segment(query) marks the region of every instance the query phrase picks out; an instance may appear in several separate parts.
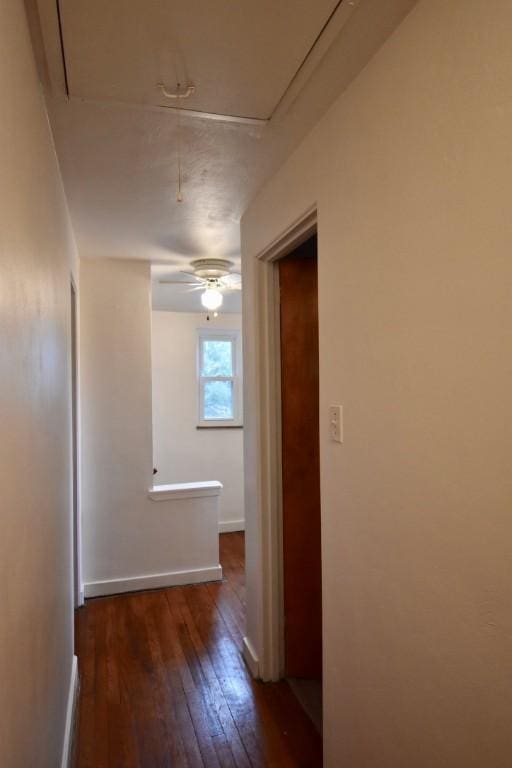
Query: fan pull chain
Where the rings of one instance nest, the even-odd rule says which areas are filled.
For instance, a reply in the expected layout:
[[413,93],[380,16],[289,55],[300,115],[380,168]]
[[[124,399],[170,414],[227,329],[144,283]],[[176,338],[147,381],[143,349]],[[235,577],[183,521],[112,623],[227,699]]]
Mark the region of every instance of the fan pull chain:
[[177,202],[179,203],[183,202],[182,188],[182,174],[181,151],[181,103],[180,82],[177,85],[177,108],[178,112],[177,117],[177,143],[178,165],[178,186],[176,198]]

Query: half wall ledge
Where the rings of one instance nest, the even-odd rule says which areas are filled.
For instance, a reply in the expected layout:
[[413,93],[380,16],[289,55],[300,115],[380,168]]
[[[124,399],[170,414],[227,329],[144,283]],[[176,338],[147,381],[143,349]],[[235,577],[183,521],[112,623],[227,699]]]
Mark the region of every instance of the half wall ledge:
[[218,481],[199,481],[201,482],[178,483],[152,486],[149,490],[148,495],[151,500],[156,502],[162,501],[206,497],[215,496],[219,496],[223,487],[222,483]]

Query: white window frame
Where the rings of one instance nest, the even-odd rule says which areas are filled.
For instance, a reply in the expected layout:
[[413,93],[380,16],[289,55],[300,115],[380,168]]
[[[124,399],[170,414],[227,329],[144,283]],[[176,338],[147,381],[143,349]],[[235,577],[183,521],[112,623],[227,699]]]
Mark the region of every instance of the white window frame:
[[[220,428],[241,427],[243,410],[242,403],[242,362],[241,331],[237,329],[224,330],[220,329],[208,329],[200,328],[198,332],[197,357],[198,401],[198,428]],[[204,392],[205,384],[211,381],[231,381],[233,385],[233,419],[204,419]],[[202,376],[203,341],[228,341],[232,343],[233,366],[233,375],[228,377],[222,376]]]

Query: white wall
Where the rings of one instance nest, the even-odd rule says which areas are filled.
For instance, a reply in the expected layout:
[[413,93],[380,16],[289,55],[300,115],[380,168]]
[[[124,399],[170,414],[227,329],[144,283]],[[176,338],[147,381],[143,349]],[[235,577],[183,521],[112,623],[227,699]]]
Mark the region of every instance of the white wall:
[[152,483],[151,323],[149,263],[124,260],[83,260],[80,266],[81,296],[82,480],[83,564],[86,595],[122,591],[124,579],[132,581],[167,574],[169,584],[174,583],[174,574],[189,570],[192,580],[196,580],[194,572],[218,566],[218,514],[216,500],[193,499],[170,502],[152,502],[147,495]]
[[[252,204],[242,223],[244,293],[248,579],[248,634],[258,653],[264,653],[259,551],[264,513],[259,501],[259,370],[265,363],[257,358],[259,316],[257,254],[316,201],[319,221],[319,256],[321,481],[324,570],[325,758],[326,768],[433,768],[509,768],[512,751],[512,643],[511,514],[512,500],[512,255],[512,171],[512,4],[506,0],[423,0]],[[344,404],[345,444],[328,442],[328,403]]]
[[161,311],[153,311],[152,318],[153,421],[154,465],[159,469],[155,480],[159,483],[218,480],[224,485],[220,501],[220,520],[225,523],[234,522],[241,527],[244,519],[243,475],[243,429],[197,429],[198,419],[197,352],[198,328],[241,329],[241,315],[225,314],[208,322],[204,314]]
[[1,3],[0,46],[0,482],[1,492],[0,579],[2,586],[2,618],[0,622],[0,760],[3,768],[55,768],[60,765],[73,654],[72,550],[70,467],[70,278],[76,257],[65,199],[43,99],[33,60],[23,2],[9,0]]

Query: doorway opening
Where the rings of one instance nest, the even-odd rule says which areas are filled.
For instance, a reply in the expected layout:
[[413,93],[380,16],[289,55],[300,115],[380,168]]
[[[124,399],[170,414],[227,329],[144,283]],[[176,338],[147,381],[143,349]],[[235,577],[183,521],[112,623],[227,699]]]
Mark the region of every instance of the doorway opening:
[[277,262],[279,286],[279,342],[280,352],[282,541],[283,673],[306,712],[320,732],[322,719],[322,604],[319,420],[318,301],[317,264],[317,239],[316,233]]
[[151,354],[154,486],[159,486],[214,482],[220,483],[218,533],[244,532],[243,395],[242,320],[241,290],[226,291],[222,305],[214,314],[203,306],[204,283],[191,281],[192,275],[183,276],[175,265],[152,265]]

